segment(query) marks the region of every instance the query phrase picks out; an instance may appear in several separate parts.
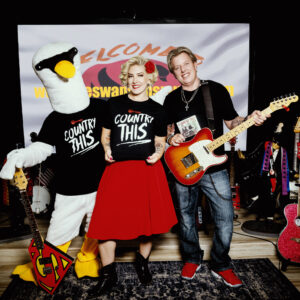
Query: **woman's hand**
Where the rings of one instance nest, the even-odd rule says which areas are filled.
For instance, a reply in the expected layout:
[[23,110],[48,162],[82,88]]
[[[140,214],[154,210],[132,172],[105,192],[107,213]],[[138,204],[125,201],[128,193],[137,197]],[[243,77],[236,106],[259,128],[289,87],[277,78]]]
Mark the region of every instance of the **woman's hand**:
[[155,152],[150,156],[146,159],[147,163],[152,164],[156,163],[163,155],[165,149],[166,139],[167,138],[163,137],[155,136],[154,140],[155,146]]
[[159,159],[160,161],[161,155],[155,152],[156,153],[154,153],[145,160],[150,164],[155,164]]
[[110,145],[110,138],[111,130],[103,127],[102,129],[101,140],[102,145],[104,150],[105,161],[109,162],[110,163],[115,162],[115,160],[113,160],[112,153]]
[[110,163],[115,162],[115,160],[113,160],[112,153],[111,149],[109,148],[108,147],[105,151],[105,160]]

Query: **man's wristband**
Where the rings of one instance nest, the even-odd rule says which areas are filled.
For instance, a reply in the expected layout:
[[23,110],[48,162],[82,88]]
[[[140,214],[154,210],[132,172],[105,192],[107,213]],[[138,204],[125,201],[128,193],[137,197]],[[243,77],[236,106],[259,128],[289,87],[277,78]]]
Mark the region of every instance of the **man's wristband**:
[[172,134],[168,136],[166,141],[170,146],[169,140],[170,142],[170,139],[175,135],[173,134]]

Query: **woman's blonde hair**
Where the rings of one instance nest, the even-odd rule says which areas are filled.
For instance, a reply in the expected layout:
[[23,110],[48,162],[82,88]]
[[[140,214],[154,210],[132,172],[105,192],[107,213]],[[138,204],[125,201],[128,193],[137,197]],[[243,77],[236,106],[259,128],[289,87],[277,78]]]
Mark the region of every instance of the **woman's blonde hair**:
[[[136,56],[131,58],[123,64],[122,64],[121,68],[121,72],[120,77],[119,75],[121,81],[124,86],[127,86],[128,72],[131,66],[136,65],[143,65],[143,66],[150,60],[140,56]],[[155,68],[155,69],[153,73],[148,73],[146,72],[148,75],[152,86],[156,81],[158,77],[158,72],[156,67],[154,64]]]

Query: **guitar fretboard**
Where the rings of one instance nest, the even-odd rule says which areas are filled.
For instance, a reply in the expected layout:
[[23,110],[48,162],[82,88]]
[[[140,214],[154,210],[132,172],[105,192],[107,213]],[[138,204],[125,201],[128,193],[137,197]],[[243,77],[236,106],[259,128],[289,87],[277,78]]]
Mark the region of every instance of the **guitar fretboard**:
[[38,229],[38,227],[32,210],[31,207],[30,201],[27,194],[26,190],[20,190],[20,193],[22,200],[23,205],[27,216],[29,220],[29,225],[30,225],[33,237],[38,249],[43,249],[43,243],[41,235]]
[[[235,137],[242,132],[246,130],[250,127],[255,124],[253,117],[249,118],[245,121],[231,130],[229,131],[225,134],[217,138],[206,146],[207,149],[212,152],[213,151],[230,140]],[[267,114],[271,114],[272,112],[271,108],[268,107],[262,111],[262,114],[267,115]]]

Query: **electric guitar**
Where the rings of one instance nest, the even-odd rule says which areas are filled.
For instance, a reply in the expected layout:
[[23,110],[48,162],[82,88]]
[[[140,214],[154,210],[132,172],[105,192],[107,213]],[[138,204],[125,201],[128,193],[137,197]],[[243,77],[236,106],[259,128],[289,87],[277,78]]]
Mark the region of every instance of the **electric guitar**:
[[30,201],[26,191],[27,185],[27,180],[22,169],[17,169],[13,178],[15,186],[19,189],[22,203],[29,221],[33,237],[33,238],[28,249],[31,260],[32,261],[37,282],[39,286],[52,295],[56,289],[74,260],[73,258],[60,250],[47,241],[43,241],[42,237],[40,233],[32,210]]
[[[300,264],[300,188],[299,186],[298,197],[298,202],[296,205],[295,203],[289,204],[284,208],[284,214],[286,218],[287,222],[286,226],[279,235],[277,243],[277,248],[279,253],[286,261],[298,264]],[[299,116],[294,132],[299,134],[300,130],[300,118]],[[298,179],[299,184],[300,183],[300,179]]]
[[[250,127],[255,124],[253,117],[251,117],[230,131],[214,140],[211,130],[207,128],[201,129],[191,141],[181,143],[179,146],[170,146],[166,151],[164,156],[166,164],[177,180],[184,185],[192,185],[198,182],[202,177],[208,168],[215,165],[219,165],[223,163],[227,160],[227,155],[216,156],[213,151],[239,134]],[[288,107],[291,102],[298,102],[298,95],[294,95],[276,100],[270,103],[269,107],[262,111],[265,116],[277,110]]]

